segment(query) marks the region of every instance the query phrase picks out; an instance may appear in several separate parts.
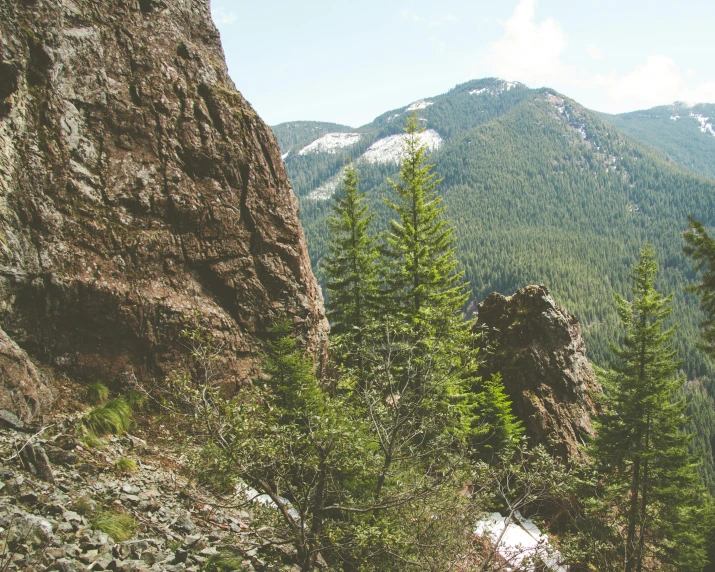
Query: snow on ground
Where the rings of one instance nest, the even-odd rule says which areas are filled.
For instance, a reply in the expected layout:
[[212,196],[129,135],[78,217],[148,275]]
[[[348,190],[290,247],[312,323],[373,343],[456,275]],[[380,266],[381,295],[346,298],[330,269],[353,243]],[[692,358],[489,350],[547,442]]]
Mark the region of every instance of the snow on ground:
[[329,133],[314,141],[299,151],[298,155],[304,155],[310,153],[325,152],[335,154],[338,149],[350,146],[358,142],[362,135],[358,133],[339,133]]
[[700,124],[700,128],[701,132],[715,136],[715,131],[712,124],[707,122],[711,119],[700,114],[697,114],[693,112],[690,112],[690,116],[696,118]]
[[[246,499],[248,501],[258,503],[265,506],[278,507],[269,495],[260,493],[256,490],[241,482],[235,489],[235,494]],[[288,500],[282,497],[278,497],[287,507],[289,515],[297,522],[299,519],[299,513],[291,504]]]
[[507,524],[507,518],[496,512],[478,522],[475,529],[475,533],[480,536],[488,535],[494,544],[499,541],[497,548],[498,553],[513,566],[517,567],[523,563],[529,571],[535,569],[529,566],[528,559],[538,557],[545,563],[548,569],[557,572],[567,572],[568,568],[559,565],[560,556],[558,552],[550,548],[547,536],[542,534],[536,525],[529,519],[524,519],[517,511],[511,521]]
[[399,113],[391,115],[387,118],[387,122],[390,122],[395,119],[399,117],[400,115]]
[[326,181],[318,187],[310,192],[307,196],[308,199],[317,201],[328,200],[332,197],[344,176],[344,171],[342,168],[337,174]]
[[676,121],[681,118],[680,117],[677,113],[676,115],[670,116],[670,119],[674,121],[674,122],[678,122]]
[[[360,159],[372,164],[380,164],[399,163],[403,153],[407,136],[404,134],[392,135],[377,141],[364,153]],[[430,129],[420,133],[417,135],[421,144],[425,146],[431,151],[438,149],[441,145],[443,141],[439,134],[434,130]]]
[[284,160],[290,155],[290,151],[289,151],[286,153],[281,155],[282,159]]
[[409,106],[406,110],[407,111],[413,111],[423,109],[431,105],[433,105],[434,102],[424,100],[420,100],[420,101],[415,102]]
[[471,90],[468,92],[472,95],[480,95],[483,93],[487,93],[493,95],[498,95],[515,87],[522,85],[518,82],[508,81],[500,79],[497,81],[499,85],[477,89]]

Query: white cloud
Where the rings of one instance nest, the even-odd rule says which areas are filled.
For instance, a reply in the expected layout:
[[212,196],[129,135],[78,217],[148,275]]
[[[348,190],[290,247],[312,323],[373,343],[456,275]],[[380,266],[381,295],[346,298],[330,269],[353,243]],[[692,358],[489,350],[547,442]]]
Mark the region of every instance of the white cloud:
[[599,60],[603,59],[603,50],[594,44],[589,44],[586,49],[588,56],[593,60]]
[[407,9],[403,9],[400,13],[401,19],[420,24],[425,24],[431,27],[435,27],[445,23],[451,23],[459,21],[453,14],[449,14],[436,18],[429,18],[422,16],[411,10]]
[[715,82],[706,82],[695,85],[684,82],[684,75],[689,76],[688,72],[683,73],[678,65],[672,58],[658,54],[649,55],[645,62],[623,76],[613,72],[606,76],[599,75],[593,76],[591,81],[593,86],[603,91],[605,105],[601,107],[606,111],[620,112],[641,109],[669,103],[675,101],[698,102],[715,101]]
[[231,25],[237,21],[237,15],[233,12],[228,12],[220,8],[212,9],[212,17],[216,25]]
[[530,83],[547,83],[566,74],[566,67],[560,59],[568,44],[566,36],[560,25],[552,17],[537,23],[534,19],[536,0],[520,0],[512,15],[504,25],[505,31],[504,36],[490,46],[487,53],[480,61],[492,74],[504,78]]

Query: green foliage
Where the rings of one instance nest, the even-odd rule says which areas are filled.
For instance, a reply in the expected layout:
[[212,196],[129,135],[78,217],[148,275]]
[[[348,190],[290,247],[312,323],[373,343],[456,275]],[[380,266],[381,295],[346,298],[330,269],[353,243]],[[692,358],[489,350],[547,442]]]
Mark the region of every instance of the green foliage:
[[614,541],[625,556],[625,571],[640,570],[644,560],[654,556],[663,562],[681,566],[687,561],[703,561],[697,535],[690,535],[698,493],[695,461],[688,451],[689,436],[682,431],[686,422],[684,401],[675,398],[684,380],[676,375],[679,364],[671,341],[676,328],[662,329],[671,311],[672,296],[664,297],[654,289],[657,266],[654,249],[649,244],[642,252],[632,274],[634,299],[631,303],[617,295],[618,314],[627,331],[620,347],[612,348],[617,360],[608,371],[600,371],[600,377],[607,394],[605,411],[598,416],[597,435],[592,451],[605,482],[602,498],[610,498],[625,534]]
[[[581,322],[590,359],[604,368],[612,357],[608,343],[623,336],[623,328],[612,302],[612,291],[627,291],[634,255],[646,239],[654,244],[662,258],[662,271],[655,282],[658,289],[673,292],[673,309],[680,325],[672,341],[684,361],[683,370],[690,379],[699,379],[713,395],[709,380],[715,379],[712,359],[697,349],[704,312],[698,308],[697,298],[683,289],[696,280],[681,243],[687,215],[696,213],[707,229],[715,223],[715,184],[681,170],[648,147],[624,135],[596,114],[548,89],[531,90],[519,85],[501,93],[498,80],[479,80],[458,86],[446,94],[430,99],[434,104],[418,112],[426,127],[437,130],[445,142],[431,158],[443,179],[437,190],[454,227],[456,257],[472,292],[469,308],[495,290],[508,296],[528,284],[546,284],[559,304],[573,312]],[[315,274],[325,283],[321,262],[332,239],[326,221],[331,213],[331,203],[309,198],[311,191],[336,177],[346,160],[342,154],[317,153],[287,157],[286,166],[299,199],[301,217]],[[394,193],[385,179],[398,176],[398,166],[390,164],[369,164],[359,157],[376,140],[399,133],[405,108],[388,112],[358,130],[362,140],[346,150],[360,170],[361,183],[376,231],[389,228],[394,212],[383,201]],[[715,460],[706,457],[707,473],[715,475]],[[698,435],[696,446],[705,449],[706,433]],[[706,484],[715,492],[715,479]],[[469,92],[487,89],[478,95]]]
[[93,431],[88,431],[82,438],[82,442],[88,447],[92,449],[96,449],[100,450],[104,448],[105,444]]
[[476,400],[474,412],[477,425],[471,439],[470,446],[472,454],[483,459],[491,459],[493,455],[509,449],[523,434],[524,430],[522,422],[513,414],[511,403],[505,392],[504,387],[501,381],[501,377],[498,373],[489,380],[483,381],[472,390],[476,396]]
[[715,116],[715,104],[698,104],[693,106],[683,103],[677,102],[668,106],[660,106],[646,110],[614,115],[601,114],[604,119],[630,136],[647,144],[665,155],[668,160],[700,176],[715,179],[715,145],[713,145],[712,136],[702,131],[700,123],[695,115],[710,117]]
[[99,382],[96,382],[89,385],[86,390],[86,398],[87,402],[93,405],[100,405],[106,402],[109,396],[109,389],[103,384]]
[[715,358],[715,241],[705,229],[703,224],[689,217],[688,231],[682,235],[687,244],[683,251],[696,262],[696,271],[701,274],[701,282],[690,287],[689,291],[693,292],[700,297],[700,305],[706,317],[702,324],[703,329],[702,334],[703,344],[701,348]]
[[143,411],[146,407],[148,403],[148,398],[146,394],[140,391],[134,390],[128,390],[123,397],[131,409],[135,412]]
[[83,420],[84,427],[91,433],[97,436],[102,436],[108,434],[120,435],[126,432],[130,428],[133,418],[131,408],[123,398],[115,398],[100,406],[96,407],[89,412]]
[[326,286],[328,292],[327,309],[336,345],[345,363],[356,363],[360,358],[355,352],[361,343],[363,330],[367,322],[374,317],[378,284],[376,263],[377,251],[374,238],[368,231],[373,215],[368,213],[364,194],[359,194],[357,173],[353,165],[347,165],[342,183],[333,200],[334,216],[327,221],[332,237],[328,254],[324,260],[323,268],[327,277]]
[[126,514],[112,511],[103,511],[96,516],[92,521],[92,526],[96,529],[100,530],[112,537],[115,542],[123,542],[132,538],[136,531],[137,527],[136,523],[132,517]]
[[387,304],[413,324],[429,319],[439,320],[456,314],[467,300],[463,275],[455,271],[456,265],[453,230],[443,216],[446,207],[442,206],[442,197],[435,191],[440,181],[432,171],[433,165],[427,164],[427,149],[422,145],[418,136],[425,129],[420,127],[417,116],[413,114],[407,120],[405,149],[400,171],[400,182],[389,182],[397,198],[396,202],[386,198],[386,203],[396,216],[390,222],[390,229],[386,234],[381,254],[383,262],[386,287]]
[[213,555],[209,556],[203,565],[202,570],[204,572],[227,572],[242,571],[246,569],[243,563],[244,559],[236,552],[224,550]]
[[131,473],[137,471],[137,463],[132,459],[123,457],[116,460],[114,464],[116,470],[120,473]]
[[94,508],[94,502],[90,499],[86,497],[82,496],[77,498],[72,501],[72,510],[80,515],[87,516],[93,512]]

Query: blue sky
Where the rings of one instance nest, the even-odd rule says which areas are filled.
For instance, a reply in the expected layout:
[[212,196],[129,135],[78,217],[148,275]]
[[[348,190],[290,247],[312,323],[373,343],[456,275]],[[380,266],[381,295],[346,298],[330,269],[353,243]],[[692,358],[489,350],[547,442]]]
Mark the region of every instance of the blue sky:
[[661,1],[629,0],[570,1],[562,0],[448,0],[434,1],[364,0],[360,2],[339,0],[211,0],[212,12],[222,38],[230,73],[237,87],[269,125],[295,120],[318,120],[361,126],[383,112],[441,92],[470,79],[494,76],[524,82],[530,87],[550,86],[592,109],[614,113],[642,109],[679,100],[690,102],[715,102],[715,2],[702,0]]

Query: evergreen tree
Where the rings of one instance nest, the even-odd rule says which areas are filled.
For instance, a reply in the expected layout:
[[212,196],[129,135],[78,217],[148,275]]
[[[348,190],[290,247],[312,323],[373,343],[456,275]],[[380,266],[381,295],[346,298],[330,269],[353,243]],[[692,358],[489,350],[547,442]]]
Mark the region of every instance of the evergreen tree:
[[619,553],[623,555],[623,569],[627,572],[642,571],[644,560],[653,555],[665,563],[677,564],[682,569],[698,568],[698,562],[702,557],[697,537],[690,536],[687,519],[696,501],[696,465],[687,450],[691,437],[682,432],[686,420],[684,400],[675,401],[676,393],[684,381],[675,374],[679,366],[671,341],[675,327],[663,330],[663,322],[671,313],[671,296],[664,297],[654,289],[657,264],[653,247],[648,245],[641,251],[639,260],[632,272],[634,300],[630,302],[617,295],[618,314],[627,331],[620,347],[611,347],[616,359],[609,371],[601,371],[601,379],[606,392],[606,409],[598,418],[598,432],[592,451],[607,484],[606,496],[610,496],[617,505],[625,499],[619,514],[625,536],[620,542]]
[[706,318],[702,325],[703,329],[702,335],[703,341],[702,349],[715,358],[715,240],[706,232],[702,223],[688,217],[689,221],[688,230],[683,236],[688,245],[682,250],[696,262],[696,271],[701,272],[702,276],[702,282],[688,289],[700,296],[702,310],[706,313]]
[[401,162],[400,176],[401,182],[388,181],[397,196],[397,202],[386,200],[387,204],[396,214],[396,218],[390,221],[390,230],[386,234],[382,255],[385,262],[386,289],[394,311],[405,316],[413,325],[425,321],[444,320],[457,314],[468,298],[462,273],[456,273],[455,243],[454,230],[442,216],[446,207],[441,205],[442,199],[435,190],[440,181],[432,171],[433,165],[428,164],[427,148],[421,143],[419,135],[424,129],[420,127],[418,119],[414,113],[407,119],[404,155]]
[[343,352],[342,358],[347,364],[358,362],[357,348],[361,345],[363,332],[367,322],[374,314],[377,279],[376,261],[377,253],[374,237],[369,234],[369,227],[374,215],[368,213],[368,208],[365,204],[365,195],[358,192],[359,178],[356,170],[352,164],[346,166],[344,178],[333,202],[334,216],[327,221],[331,235],[329,253],[323,265],[327,278],[326,285],[328,292],[327,310],[336,344]]

